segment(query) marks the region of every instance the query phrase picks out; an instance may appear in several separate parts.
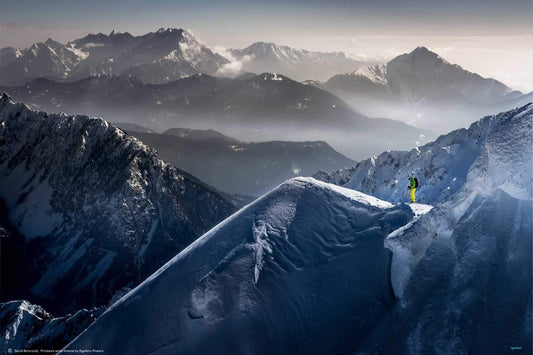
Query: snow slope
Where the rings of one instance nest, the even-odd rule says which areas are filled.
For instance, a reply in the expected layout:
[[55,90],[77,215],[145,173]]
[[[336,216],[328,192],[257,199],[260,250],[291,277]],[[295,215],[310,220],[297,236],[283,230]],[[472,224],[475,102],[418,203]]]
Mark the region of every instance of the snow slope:
[[414,215],[407,205],[394,206],[389,203],[355,191],[320,182],[311,178],[295,178],[286,182],[230,217],[200,238],[113,306],[67,348],[72,349],[100,348],[109,353],[147,354],[206,353],[347,353],[366,337],[377,323],[395,304],[388,274],[391,254],[383,245],[386,236],[410,221]]
[[[495,138],[505,134],[509,145],[497,149],[504,149],[508,159],[500,157],[499,166],[490,165],[490,172],[485,172],[479,177],[488,175],[495,179],[490,182],[502,187],[501,181],[506,181],[504,188],[517,194],[523,192],[524,174],[528,174],[523,164],[517,167],[516,150],[513,143],[516,135],[523,136],[528,134],[527,128],[516,133],[516,121],[530,122],[533,109],[533,103],[520,108],[484,118],[474,123],[467,129],[460,129],[439,137],[435,141],[410,151],[389,151],[358,163],[356,166],[331,172],[320,171],[315,175],[317,179],[353,189],[396,203],[409,201],[408,178],[411,174],[418,178],[420,186],[417,190],[417,201],[425,203],[434,204],[445,201],[461,189],[467,180],[468,174],[481,155],[485,155],[490,163],[496,153],[492,147]],[[479,183],[480,188],[487,183],[486,178]],[[504,129],[508,124],[510,128]]]
[[[30,110],[22,104],[15,104],[5,94],[0,100],[0,196],[6,203],[10,223],[25,237],[13,242],[12,248],[21,252],[20,258],[28,270],[17,269],[20,273],[14,286],[2,290],[2,300],[27,299],[59,314],[107,303],[115,291],[124,286],[133,287],[212,226],[233,212],[235,208],[219,193],[188,174],[174,168],[159,159],[156,153],[134,138],[101,119],[84,116],[51,115]],[[10,264],[2,270],[14,270],[14,264]],[[21,263],[13,257],[12,262]]]
[[446,202],[439,204],[411,227],[388,237],[386,244],[394,253],[391,275],[396,294],[401,298],[393,313],[394,322],[385,321],[360,351],[371,352],[422,354],[503,353],[519,350],[525,353],[532,353],[532,247],[533,185],[532,170],[533,143],[532,138],[533,114],[531,105],[493,117],[491,130],[469,171],[465,185]]

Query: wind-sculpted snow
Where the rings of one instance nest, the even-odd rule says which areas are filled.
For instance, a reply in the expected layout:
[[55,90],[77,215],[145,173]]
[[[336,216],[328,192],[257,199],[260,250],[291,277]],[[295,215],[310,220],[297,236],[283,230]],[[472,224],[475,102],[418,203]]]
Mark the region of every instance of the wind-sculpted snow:
[[[475,161],[485,157],[480,166],[490,170],[482,173],[478,171],[474,175],[484,176],[495,183],[516,194],[523,194],[529,177],[527,162],[531,160],[527,150],[517,150],[514,144],[515,139],[530,136],[527,125],[530,124],[533,108],[533,103],[520,108],[496,115],[486,117],[474,123],[467,129],[461,129],[439,137],[436,141],[410,151],[389,151],[358,163],[355,167],[342,169],[329,173],[321,171],[315,175],[317,179],[357,190],[396,203],[409,201],[408,176],[414,175],[418,178],[420,186],[417,190],[417,201],[429,204],[435,204],[447,200],[462,188]],[[478,186],[482,188],[488,181],[480,181]],[[497,148],[493,147],[495,141],[500,142]],[[516,122],[522,122],[527,126],[517,125]],[[505,185],[500,180],[507,178]]]
[[395,304],[389,276],[391,252],[383,246],[385,237],[411,220],[414,214],[406,205],[395,206],[367,195],[307,178],[295,178],[279,186],[218,225],[183,251],[139,286],[120,300],[79,337],[69,345],[68,349],[103,349],[107,353],[147,354],[232,353],[278,354],[283,353],[350,353]]
[[[476,193],[467,200],[461,199],[453,204],[446,204],[420,219],[418,223],[394,241],[387,240],[397,258],[397,245],[403,245],[403,252],[413,257],[404,264],[412,271],[407,277],[399,268],[392,270],[392,277],[401,276],[400,285],[401,297],[395,311],[396,323],[386,325],[387,331],[374,334],[374,339],[380,346],[365,350],[373,352],[421,354],[461,354],[465,353],[498,354],[510,352],[515,346],[525,353],[532,353],[531,345],[532,243],[532,201],[513,198],[497,187],[490,195],[486,196]],[[462,213],[456,214],[460,208]]]
[[[6,202],[10,220],[24,237],[23,244],[13,248],[21,251],[21,258],[29,270],[20,275],[16,289],[3,289],[3,299],[26,298],[60,314],[84,307],[105,304],[117,289],[126,286],[133,287],[212,226],[235,210],[221,195],[196,179],[159,160],[155,152],[102,119],[82,116],[51,115],[30,110],[22,104],[14,104],[5,94],[0,100],[0,195]],[[4,275],[13,265],[1,270]]]
[[394,254],[391,272],[393,287],[400,301],[394,312],[394,323],[386,320],[359,350],[368,352],[421,354],[506,353],[516,349],[531,354],[532,278],[532,215],[533,211],[532,146],[532,105],[481,120],[477,126],[489,123],[490,129],[478,155],[468,171],[467,180],[463,187],[447,201],[439,204],[407,228],[403,228],[388,236],[385,244]]

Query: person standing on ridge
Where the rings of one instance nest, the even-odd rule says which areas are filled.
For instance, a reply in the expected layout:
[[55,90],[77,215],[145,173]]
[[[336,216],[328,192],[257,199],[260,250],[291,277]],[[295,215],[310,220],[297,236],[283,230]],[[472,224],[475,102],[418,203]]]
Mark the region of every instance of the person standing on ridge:
[[415,204],[416,200],[415,195],[416,189],[418,186],[418,181],[416,177],[413,177],[409,176],[410,186],[409,184],[408,189],[410,189],[410,196],[413,204],[414,202]]

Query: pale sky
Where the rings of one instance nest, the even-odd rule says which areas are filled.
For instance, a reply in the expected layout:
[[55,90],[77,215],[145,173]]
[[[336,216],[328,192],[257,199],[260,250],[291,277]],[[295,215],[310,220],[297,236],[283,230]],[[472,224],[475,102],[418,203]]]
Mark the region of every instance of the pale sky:
[[0,47],[12,46],[23,48],[51,37],[63,43],[96,32],[108,33],[115,29],[138,35],[157,30],[161,27],[185,28],[191,30],[202,42],[211,47],[242,48],[256,41],[269,41],[303,49],[327,51],[342,51],[360,56],[390,58],[423,45],[438,53],[449,61],[486,77],[493,77],[518,90],[533,91],[533,0],[403,0],[326,0],[259,0],[253,1],[231,0],[222,1],[210,0],[153,1],[145,0],[95,0],[91,1],[69,0],[2,0],[2,11],[0,15]]

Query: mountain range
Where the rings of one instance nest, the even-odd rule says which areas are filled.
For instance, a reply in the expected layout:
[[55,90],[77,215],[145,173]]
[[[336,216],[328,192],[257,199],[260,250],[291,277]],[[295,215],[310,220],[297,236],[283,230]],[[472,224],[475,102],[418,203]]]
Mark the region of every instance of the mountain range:
[[23,350],[35,352],[44,350],[61,349],[69,343],[103,313],[105,308],[101,307],[89,310],[83,309],[73,314],[69,314],[61,317],[55,317],[40,306],[24,301],[17,300],[4,303],[0,303],[0,333],[3,337],[3,341],[0,345],[0,351],[5,354],[14,352],[14,349],[19,350]]
[[231,69],[238,70],[237,73],[242,72],[252,72],[256,73],[269,72],[273,72],[280,73],[298,81],[302,81],[310,79],[322,81],[326,80],[332,76],[339,73],[350,71],[377,63],[374,61],[370,61],[359,59],[352,59],[342,52],[325,52],[311,51],[296,49],[290,47],[269,42],[256,42],[245,48],[241,49],[229,49],[226,56],[231,62],[225,66],[221,68],[220,73],[232,73]]
[[56,115],[32,111],[22,104],[14,104],[6,94],[0,100],[0,196],[5,202],[3,229],[10,238],[2,238],[2,300],[25,299],[43,306],[48,310],[61,315],[86,307],[92,307],[107,304],[117,290],[137,285],[170,258],[236,209],[230,198],[192,176],[160,160],[156,152],[102,119],[83,116]]
[[147,145],[155,149],[163,160],[190,173],[218,189],[233,194],[252,196],[259,196],[291,177],[311,175],[322,169],[332,170],[353,165],[354,161],[337,152],[325,142],[318,141],[302,142],[275,141],[250,143],[242,142],[212,130],[170,129],[162,134],[141,132],[125,129],[129,134],[137,138]]
[[384,64],[361,68],[347,74],[339,74],[332,77],[321,86],[337,95],[365,115],[372,117],[385,117],[402,120],[421,128],[431,129],[439,133],[445,133],[451,130],[468,126],[472,123],[471,118],[511,109],[529,103],[533,97],[531,93],[525,95],[508,87],[495,79],[485,78],[448,62],[437,54],[424,47],[418,47],[409,53],[398,56]]
[[3,84],[22,84],[34,78],[42,77],[57,80],[78,80],[88,76],[116,74],[132,75],[147,83],[162,83],[199,73],[214,74],[227,60],[200,43],[190,32],[182,29],[162,29],[139,36],[134,36],[127,32],[119,33],[114,31],[107,35],[101,33],[88,35],[65,44],[49,39],[43,43],[37,43],[26,49],[3,48],[0,54],[0,79]]
[[330,53],[301,50],[265,42],[257,42],[243,49],[231,49],[222,51],[222,56],[201,43],[190,31],[173,28],[161,29],[137,37],[127,32],[121,33],[114,31],[107,35],[102,33],[92,34],[63,44],[51,39],[23,49],[8,47],[0,49],[0,83],[4,85],[20,85],[32,79],[42,77],[59,81],[75,81],[88,76],[105,75],[132,75],[145,83],[165,83],[188,76],[201,73],[210,75],[233,76],[248,72],[278,72],[298,80],[312,79],[325,80],[331,76],[340,72],[352,71],[360,67],[376,63],[371,61],[353,60],[341,52]]
[[244,75],[234,79],[220,78],[199,74],[165,84],[144,84],[133,76],[108,76],[90,77],[70,83],[62,83],[44,79],[35,79],[23,86],[13,87],[0,87],[17,100],[27,103],[33,108],[53,112],[81,113],[103,117],[109,120],[138,124],[159,131],[177,127],[185,127],[197,129],[215,129],[243,141],[288,140],[293,141],[325,140],[342,153],[352,158],[361,159],[380,152],[384,149],[407,149],[431,140],[434,136],[431,132],[417,129],[402,122],[381,118],[370,119],[356,112],[335,95],[311,85],[305,85],[277,73],[265,73],[258,75]]
[[[34,79],[43,78],[63,82],[70,82],[100,75],[115,75],[130,76],[145,84],[162,84],[199,74],[251,78],[246,72],[265,73],[277,73],[305,83],[313,82],[318,86],[339,96],[358,112],[368,117],[383,117],[403,121],[419,128],[444,133],[457,128],[466,127],[472,122],[470,117],[478,117],[520,106],[530,101],[533,94],[513,90],[497,80],[482,77],[448,62],[437,54],[424,47],[418,47],[411,52],[397,56],[385,64],[352,58],[341,52],[329,53],[301,50],[268,42],[256,42],[243,49],[213,50],[202,44],[188,30],[168,28],[135,37],[128,33],[93,34],[62,44],[51,39],[41,43],[37,43],[26,49],[4,48],[0,49],[0,86],[21,86]],[[56,105],[60,105],[64,95],[58,95]]]
[[[225,220],[177,255],[147,280],[118,301],[68,346],[66,350],[99,348],[110,353],[123,351],[133,354],[158,353],[338,353],[505,353],[517,348],[531,352],[531,294],[532,220],[532,147],[533,103],[513,110],[481,119],[466,129],[451,132],[418,151],[394,153],[356,169],[352,179],[368,189],[385,178],[390,182],[406,176],[410,168],[416,168],[421,180],[420,194],[426,204],[394,204],[354,190],[309,178],[295,178],[282,184]],[[390,200],[407,200],[397,193],[407,186],[397,183],[389,192]],[[443,182],[458,185],[445,197],[435,192]]]

